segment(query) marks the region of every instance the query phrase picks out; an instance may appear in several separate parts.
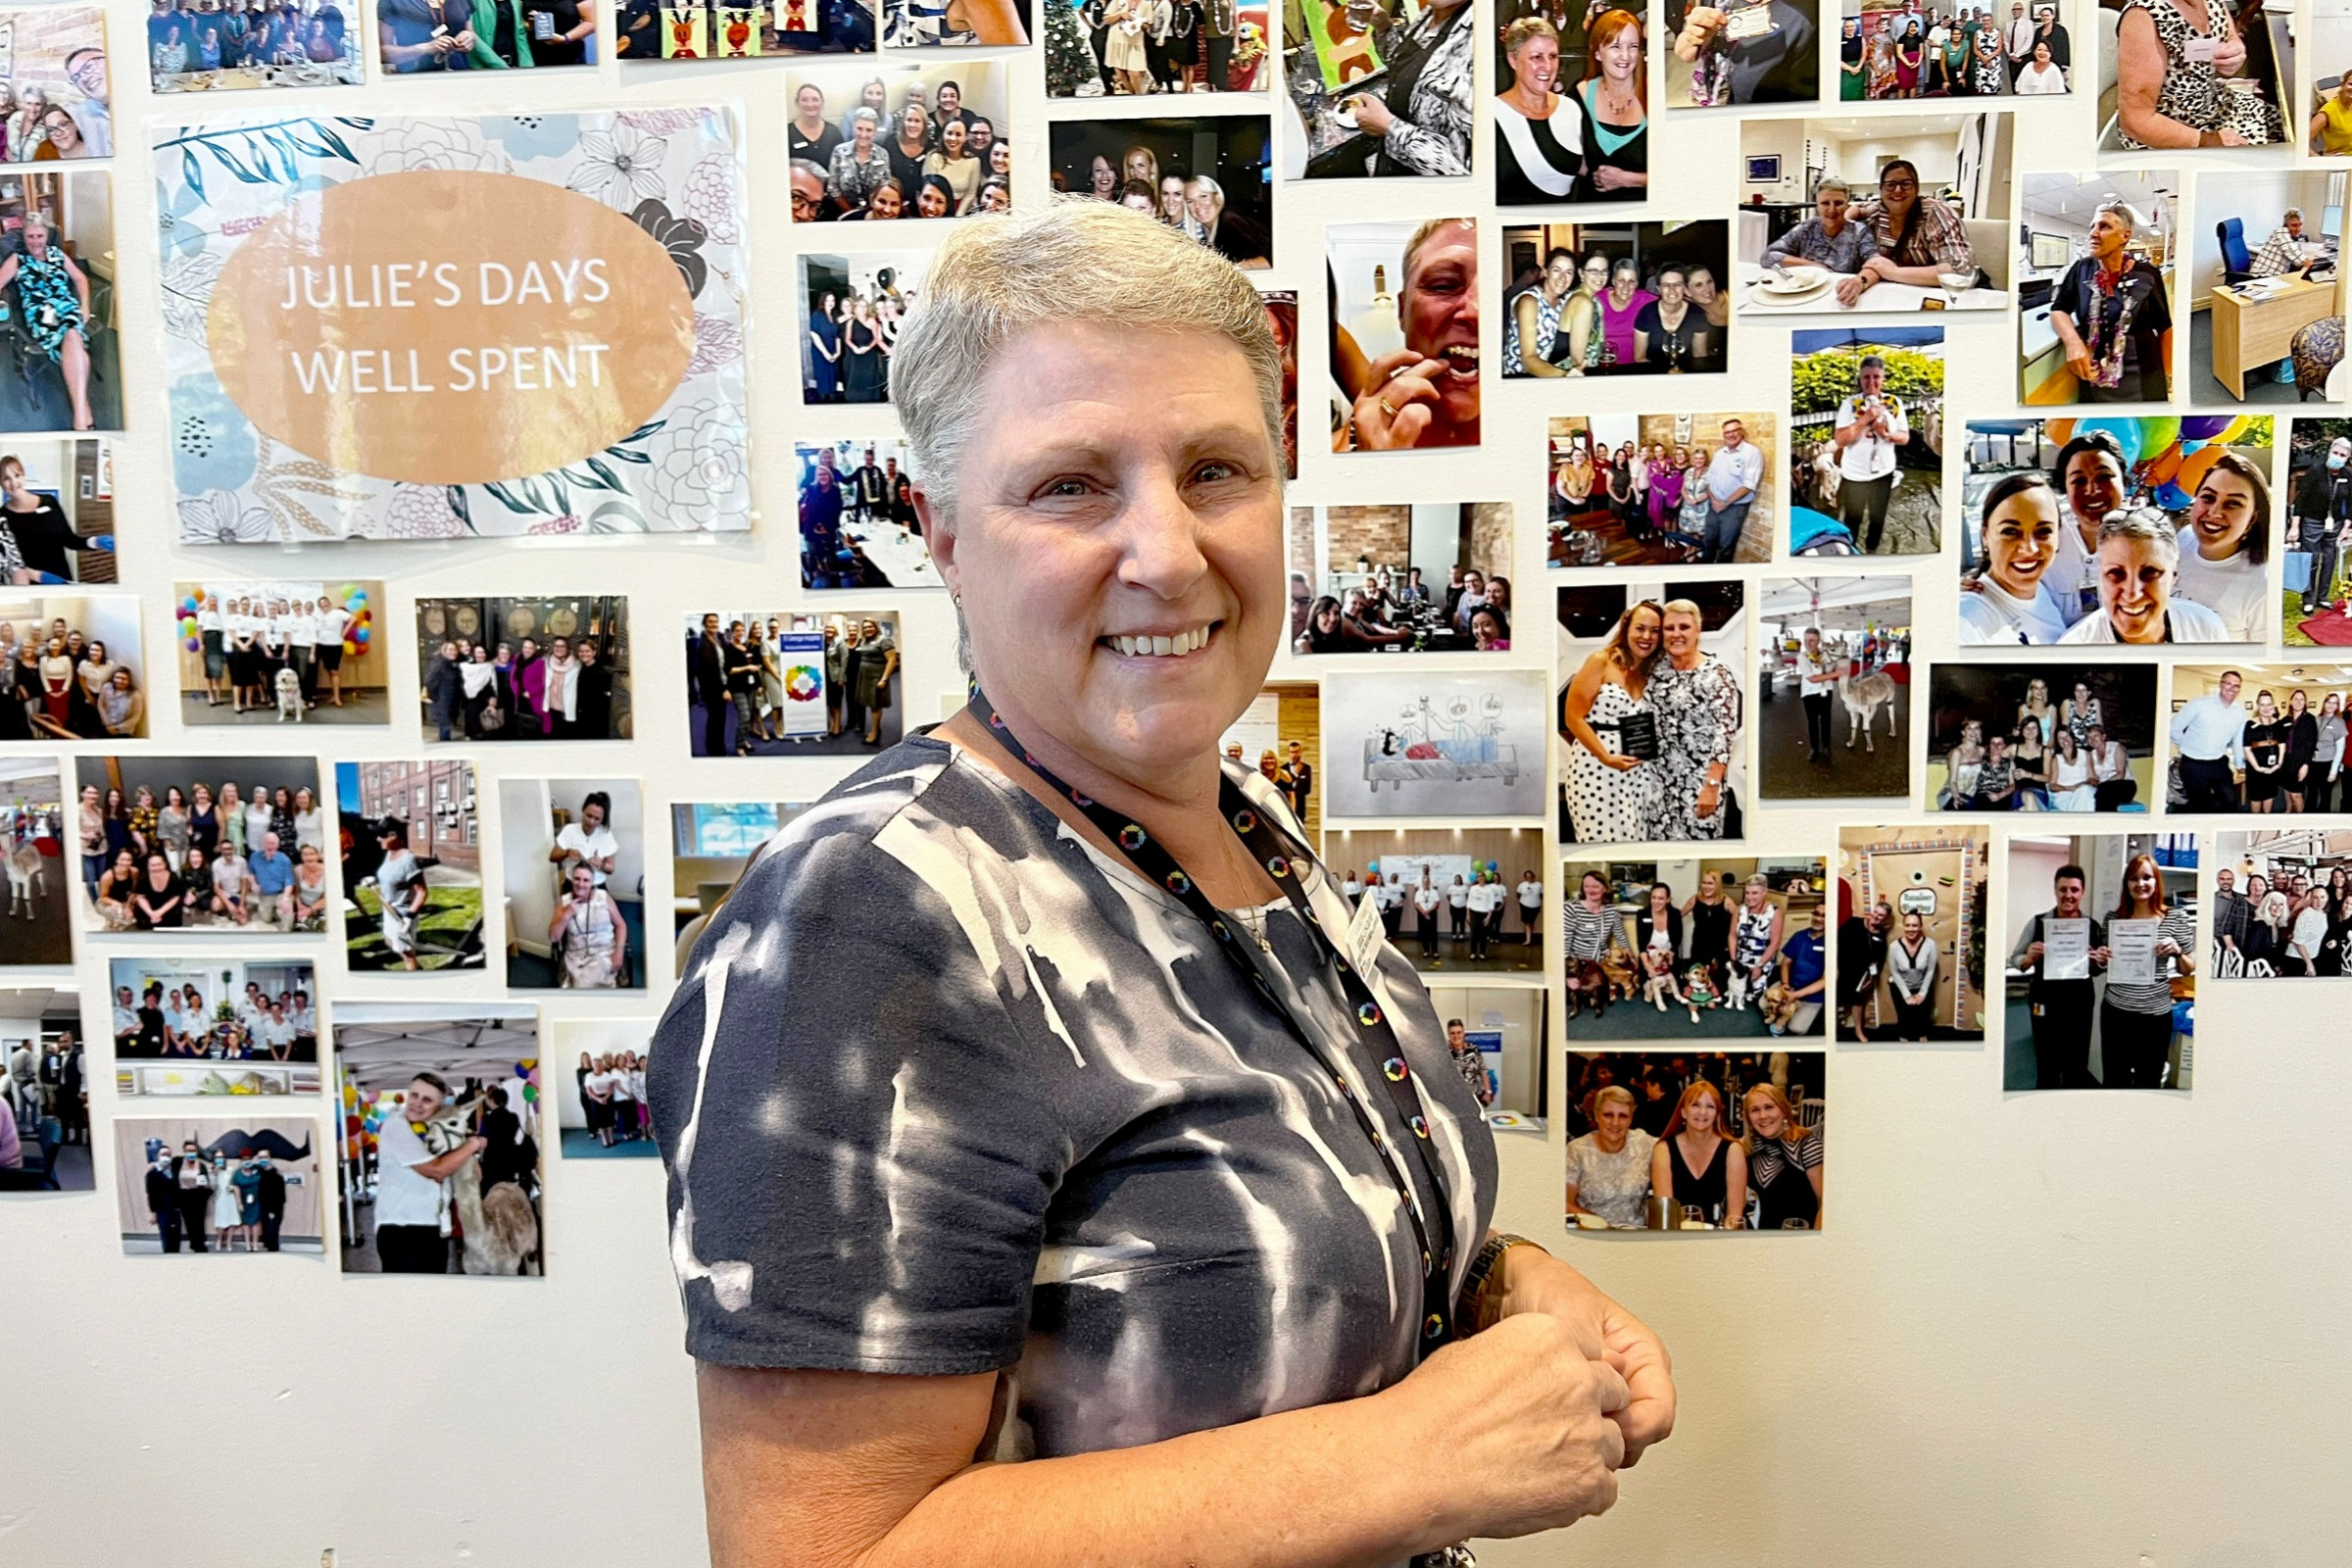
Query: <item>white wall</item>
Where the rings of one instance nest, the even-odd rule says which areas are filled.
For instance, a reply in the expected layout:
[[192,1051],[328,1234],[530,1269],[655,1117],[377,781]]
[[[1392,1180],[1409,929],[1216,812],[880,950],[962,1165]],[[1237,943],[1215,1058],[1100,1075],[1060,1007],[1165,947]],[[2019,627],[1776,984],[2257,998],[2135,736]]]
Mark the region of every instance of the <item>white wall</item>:
[[2286,207],[2300,207],[2306,218],[2306,235],[2316,243],[2333,176],[2319,172],[2298,173],[2234,173],[2226,178],[2203,177],[2194,189],[2192,296],[2202,308],[2211,289],[2225,280],[2216,225],[2231,217],[2240,218],[2249,254],[2258,250],[2279,223]]

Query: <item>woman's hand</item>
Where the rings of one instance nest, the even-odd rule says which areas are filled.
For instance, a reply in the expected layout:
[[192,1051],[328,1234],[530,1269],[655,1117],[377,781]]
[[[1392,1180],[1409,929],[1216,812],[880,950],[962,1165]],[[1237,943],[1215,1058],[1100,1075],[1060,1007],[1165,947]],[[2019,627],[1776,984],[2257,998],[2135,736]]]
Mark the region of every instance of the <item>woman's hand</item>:
[[1446,367],[1407,348],[1382,357],[1369,365],[1369,385],[1355,398],[1351,417],[1358,447],[1370,450],[1402,450],[1414,447],[1433,421],[1440,401],[1434,379]]
[[1605,763],[1613,769],[1623,772],[1629,772],[1641,765],[1641,760],[1619,754],[1609,754],[1602,757]]
[[1359,131],[1375,137],[1384,137],[1395,122],[1395,118],[1384,100],[1363,94],[1351,100],[1350,109]]
[[1669,1354],[1657,1335],[1570,1265],[1534,1246],[1512,1247],[1496,1266],[1503,1274],[1497,1323],[1487,1334],[1495,1333],[1517,1316],[1532,1313],[1555,1318],[1569,1326],[1588,1356],[1597,1356],[1624,1376],[1631,1399],[1614,1417],[1625,1438],[1624,1467],[1633,1466],[1647,1446],[1665,1440],[1673,1431],[1677,1402]]
[[2237,75],[2245,65],[2247,50],[2243,37],[2230,27],[2218,39],[2212,65],[2218,74],[2224,77]]
[[1646,172],[1624,170],[1611,165],[1602,165],[1592,172],[1594,187],[1601,191],[1612,191],[1624,189],[1646,189]]

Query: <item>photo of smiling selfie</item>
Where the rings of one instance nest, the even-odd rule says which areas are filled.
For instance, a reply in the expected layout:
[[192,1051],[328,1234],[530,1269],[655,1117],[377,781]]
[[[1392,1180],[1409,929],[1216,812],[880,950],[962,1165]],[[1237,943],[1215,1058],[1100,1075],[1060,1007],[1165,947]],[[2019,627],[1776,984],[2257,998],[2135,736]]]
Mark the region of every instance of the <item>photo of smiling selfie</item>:
[[1332,428],[1334,453],[1473,446],[1480,442],[1480,368],[1477,225],[1474,219],[1335,224],[1327,230],[1327,259],[1331,293],[1330,361],[1336,391]]

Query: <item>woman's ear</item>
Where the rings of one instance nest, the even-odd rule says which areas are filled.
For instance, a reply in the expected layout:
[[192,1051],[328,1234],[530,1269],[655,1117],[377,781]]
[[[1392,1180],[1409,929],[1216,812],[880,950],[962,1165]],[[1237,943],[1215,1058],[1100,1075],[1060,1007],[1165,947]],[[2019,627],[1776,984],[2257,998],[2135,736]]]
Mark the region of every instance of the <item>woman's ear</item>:
[[947,509],[939,505],[921,481],[917,479],[910,482],[909,498],[922,527],[923,538],[944,583],[953,595],[961,593],[955,560],[957,541]]

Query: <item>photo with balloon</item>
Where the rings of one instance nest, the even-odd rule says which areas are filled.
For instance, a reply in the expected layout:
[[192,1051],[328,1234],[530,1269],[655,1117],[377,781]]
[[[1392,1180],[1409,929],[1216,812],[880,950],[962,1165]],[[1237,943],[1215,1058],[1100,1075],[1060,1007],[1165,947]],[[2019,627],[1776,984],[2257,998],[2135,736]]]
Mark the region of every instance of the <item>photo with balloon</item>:
[[376,629],[377,612],[386,600],[381,579],[271,579],[209,578],[177,582],[173,593],[180,720],[191,725],[252,725],[301,723],[382,725],[390,723],[389,658]]

